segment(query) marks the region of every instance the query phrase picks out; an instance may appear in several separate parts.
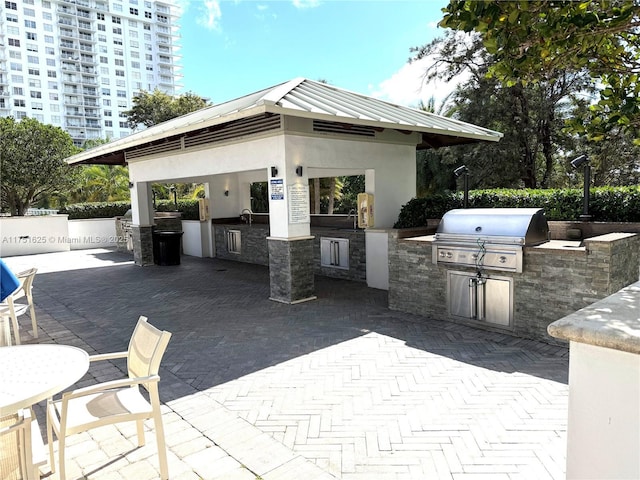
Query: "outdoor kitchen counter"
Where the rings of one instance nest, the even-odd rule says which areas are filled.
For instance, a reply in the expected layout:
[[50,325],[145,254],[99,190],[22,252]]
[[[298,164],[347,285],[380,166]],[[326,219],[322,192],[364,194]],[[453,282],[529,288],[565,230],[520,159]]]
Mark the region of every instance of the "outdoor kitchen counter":
[[640,282],[636,282],[609,296],[550,324],[548,328],[549,335],[560,339],[618,350],[640,355]]

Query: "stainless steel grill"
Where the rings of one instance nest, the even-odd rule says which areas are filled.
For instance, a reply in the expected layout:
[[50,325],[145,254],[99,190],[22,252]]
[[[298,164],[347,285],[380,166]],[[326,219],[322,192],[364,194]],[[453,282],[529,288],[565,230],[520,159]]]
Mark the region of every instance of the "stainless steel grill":
[[467,209],[451,210],[444,215],[437,229],[435,236],[432,260],[434,264],[441,264],[473,267],[481,271],[485,269],[515,272],[522,272],[523,247],[539,245],[549,240],[549,229],[543,209],[529,208],[497,208],[493,209]]

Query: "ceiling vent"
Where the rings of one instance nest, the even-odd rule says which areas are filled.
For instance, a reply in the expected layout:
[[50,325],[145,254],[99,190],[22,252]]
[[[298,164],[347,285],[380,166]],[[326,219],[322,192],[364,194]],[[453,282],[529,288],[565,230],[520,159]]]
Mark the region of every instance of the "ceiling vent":
[[313,132],[349,135],[364,137],[375,137],[376,133],[375,129],[371,127],[333,122],[317,120],[313,120]]

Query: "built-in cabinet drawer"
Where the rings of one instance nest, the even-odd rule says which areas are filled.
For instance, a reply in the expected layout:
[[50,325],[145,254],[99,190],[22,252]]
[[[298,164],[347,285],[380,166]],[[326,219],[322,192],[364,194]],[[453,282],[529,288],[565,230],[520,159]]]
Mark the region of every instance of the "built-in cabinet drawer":
[[343,269],[349,270],[349,239],[343,238],[337,238],[321,237],[320,241],[321,257],[321,266],[325,267]]
[[241,252],[241,230],[229,230],[226,232],[227,242],[227,250],[229,253],[240,254]]

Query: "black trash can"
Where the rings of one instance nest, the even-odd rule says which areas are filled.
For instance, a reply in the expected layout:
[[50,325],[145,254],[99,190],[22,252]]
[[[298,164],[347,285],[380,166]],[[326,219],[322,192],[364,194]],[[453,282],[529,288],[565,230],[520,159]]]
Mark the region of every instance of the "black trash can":
[[180,264],[181,251],[181,238],[184,232],[174,231],[154,231],[152,235],[153,243],[154,264],[163,266],[178,265]]

